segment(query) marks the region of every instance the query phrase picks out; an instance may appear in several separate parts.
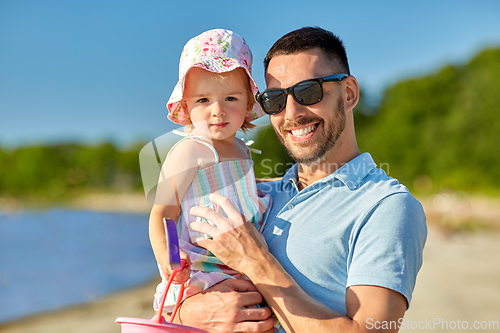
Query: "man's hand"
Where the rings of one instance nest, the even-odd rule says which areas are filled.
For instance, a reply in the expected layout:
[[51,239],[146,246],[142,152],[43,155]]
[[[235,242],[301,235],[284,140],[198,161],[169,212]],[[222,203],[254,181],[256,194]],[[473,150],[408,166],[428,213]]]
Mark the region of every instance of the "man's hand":
[[210,332],[224,333],[229,332],[273,332],[274,318],[270,318],[271,314],[271,310],[267,307],[257,308],[256,305],[262,302],[263,298],[252,283],[246,280],[227,279],[215,285],[201,293],[192,296],[185,300],[180,308],[178,316],[181,319],[175,321],[186,325],[204,329]]
[[196,206],[189,209],[192,215],[204,217],[216,225],[214,226],[204,222],[192,222],[189,226],[190,229],[209,235],[212,239],[200,237],[190,240],[194,243],[205,248],[212,253],[226,265],[248,276],[254,265],[263,261],[263,255],[269,255],[267,245],[264,238],[251,223],[247,222],[230,200],[218,194],[211,194],[209,199],[220,206],[228,216],[227,218],[215,211],[209,208]]

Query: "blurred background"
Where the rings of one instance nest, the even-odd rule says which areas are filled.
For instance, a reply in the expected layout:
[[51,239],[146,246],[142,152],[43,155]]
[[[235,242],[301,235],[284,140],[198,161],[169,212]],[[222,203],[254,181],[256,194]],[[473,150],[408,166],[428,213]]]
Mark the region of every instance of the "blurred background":
[[[378,166],[407,186],[423,204],[428,219],[429,237],[413,300],[405,319],[411,323],[442,320],[432,328],[439,332],[453,331],[453,323],[466,321],[470,329],[474,322],[499,322],[500,292],[500,158],[498,147],[500,128],[500,4],[495,1],[420,1],[416,4],[397,1],[321,1],[276,3],[268,1],[243,2],[171,1],[0,1],[0,330],[8,332],[63,332],[78,332],[78,327],[64,326],[84,321],[91,332],[120,331],[114,320],[117,316],[152,317],[151,303],[157,272],[147,236],[148,204],[143,190],[139,166],[139,151],[149,142],[177,127],[166,119],[166,103],[178,78],[178,62],[183,45],[191,38],[210,28],[229,28],[244,37],[254,53],[253,75],[262,91],[265,87],[262,61],[271,45],[285,33],[306,26],[319,26],[338,34],[346,46],[351,72],[360,82],[362,97],[354,112],[359,149],[370,152]],[[249,136],[264,153],[254,156],[257,177],[280,177],[292,163],[279,144],[266,116]]]

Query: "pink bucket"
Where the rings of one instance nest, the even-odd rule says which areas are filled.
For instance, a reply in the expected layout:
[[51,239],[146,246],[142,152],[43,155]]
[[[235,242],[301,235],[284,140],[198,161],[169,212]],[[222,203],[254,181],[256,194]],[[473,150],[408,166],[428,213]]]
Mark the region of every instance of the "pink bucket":
[[155,316],[151,319],[131,318],[121,317],[116,319],[116,322],[121,324],[122,329],[121,330],[122,333],[163,333],[167,332],[172,333],[208,333],[207,331],[200,329],[183,325],[174,324],[165,320],[162,315],[159,323],[157,320],[157,316]]
[[176,274],[184,268],[186,264],[183,259],[181,262],[181,268],[173,271],[168,282],[161,302],[160,309],[152,319],[133,318],[123,317],[117,318],[115,322],[120,323],[122,333],[199,333],[208,333],[207,331],[200,329],[184,325],[173,324],[172,322],[179,307],[184,291],[184,285],[181,286],[178,298],[171,317],[168,323],[161,314],[169,287]]

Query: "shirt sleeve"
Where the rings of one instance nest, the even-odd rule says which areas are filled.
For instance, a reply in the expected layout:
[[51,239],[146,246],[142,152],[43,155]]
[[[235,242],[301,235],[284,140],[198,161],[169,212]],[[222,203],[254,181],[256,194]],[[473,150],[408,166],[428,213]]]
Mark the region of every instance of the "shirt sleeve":
[[382,199],[370,209],[356,225],[352,232],[349,247],[348,274],[346,288],[355,285],[373,285],[387,288],[397,291],[405,296],[409,307],[416,280],[417,274],[423,263],[423,250],[427,236],[427,231],[425,215],[421,204],[408,192],[392,194]]

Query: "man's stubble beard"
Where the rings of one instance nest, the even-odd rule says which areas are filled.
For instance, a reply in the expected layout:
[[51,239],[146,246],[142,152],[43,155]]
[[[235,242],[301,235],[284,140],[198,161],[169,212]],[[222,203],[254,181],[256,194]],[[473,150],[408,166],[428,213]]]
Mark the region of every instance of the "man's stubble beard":
[[[297,163],[308,164],[321,160],[337,143],[342,133],[344,132],[346,123],[346,118],[344,106],[342,98],[339,96],[337,103],[337,107],[334,111],[334,116],[331,120],[328,127],[325,127],[325,120],[320,118],[302,118],[297,121],[293,121],[287,122],[280,126],[279,130],[273,127],[277,136],[284,147],[288,155]],[[324,131],[322,132],[323,140],[319,139],[318,147],[307,155],[301,156],[293,151],[306,151],[311,143],[300,143],[285,141],[281,133],[288,129],[305,125],[312,122],[319,122]],[[315,136],[321,133],[316,132]]]

